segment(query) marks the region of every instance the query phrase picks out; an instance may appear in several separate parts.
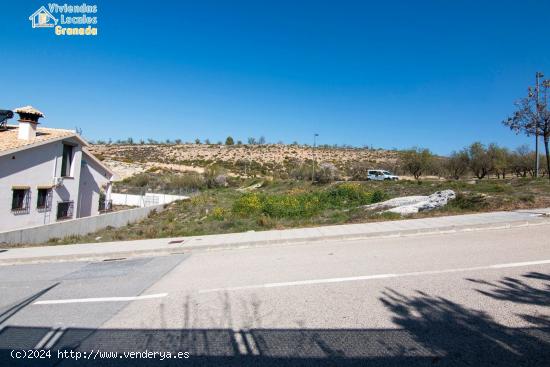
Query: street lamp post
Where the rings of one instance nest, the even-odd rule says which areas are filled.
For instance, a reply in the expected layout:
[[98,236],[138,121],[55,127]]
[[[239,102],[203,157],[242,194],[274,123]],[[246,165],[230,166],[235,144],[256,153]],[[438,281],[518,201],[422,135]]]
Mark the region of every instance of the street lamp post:
[[319,135],[320,134],[316,133],[313,135],[313,139],[312,158],[312,183],[314,183],[315,179],[315,165],[316,161],[315,159],[315,155],[316,139]]

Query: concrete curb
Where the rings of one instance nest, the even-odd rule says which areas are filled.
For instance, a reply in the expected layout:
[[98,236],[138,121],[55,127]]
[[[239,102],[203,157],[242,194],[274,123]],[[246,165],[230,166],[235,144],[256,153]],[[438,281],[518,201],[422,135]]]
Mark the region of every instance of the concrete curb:
[[186,253],[196,251],[206,251],[236,249],[276,245],[295,245],[307,243],[315,243],[325,241],[346,241],[368,239],[391,238],[407,237],[423,235],[448,234],[486,230],[497,230],[517,228],[531,226],[550,225],[550,221],[543,217],[539,217],[528,220],[524,220],[496,223],[490,223],[475,225],[456,225],[404,230],[378,231],[359,233],[305,236],[286,239],[273,239],[207,244],[195,244],[191,243],[169,248],[161,247],[154,249],[106,252],[91,254],[78,254],[29,257],[10,259],[0,259],[0,266],[30,264],[78,261],[101,261],[123,259],[135,257],[158,256],[163,256]]

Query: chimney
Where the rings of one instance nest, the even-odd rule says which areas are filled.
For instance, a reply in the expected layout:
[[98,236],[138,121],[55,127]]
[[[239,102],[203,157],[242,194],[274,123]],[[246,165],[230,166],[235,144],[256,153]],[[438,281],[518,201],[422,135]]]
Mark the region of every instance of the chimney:
[[36,136],[37,125],[39,124],[38,119],[45,116],[44,114],[31,106],[25,106],[14,110],[19,116],[18,139],[25,140],[33,140]]

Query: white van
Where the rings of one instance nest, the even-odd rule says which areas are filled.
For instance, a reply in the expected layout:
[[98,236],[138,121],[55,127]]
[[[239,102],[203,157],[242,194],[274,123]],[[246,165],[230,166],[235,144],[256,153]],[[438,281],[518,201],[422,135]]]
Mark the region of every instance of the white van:
[[369,170],[368,172],[367,179],[370,180],[399,180],[399,176],[395,175],[388,171],[382,170]]

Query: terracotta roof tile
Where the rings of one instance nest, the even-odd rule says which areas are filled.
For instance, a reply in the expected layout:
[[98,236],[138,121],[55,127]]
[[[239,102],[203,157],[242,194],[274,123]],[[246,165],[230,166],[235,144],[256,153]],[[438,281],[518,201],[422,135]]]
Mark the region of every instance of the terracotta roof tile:
[[49,141],[53,141],[68,137],[76,136],[75,132],[71,130],[38,127],[37,129],[36,138],[29,140],[18,139],[18,127],[16,126],[8,125],[7,130],[0,130],[0,154],[6,151],[17,150],[26,146],[40,145]]

